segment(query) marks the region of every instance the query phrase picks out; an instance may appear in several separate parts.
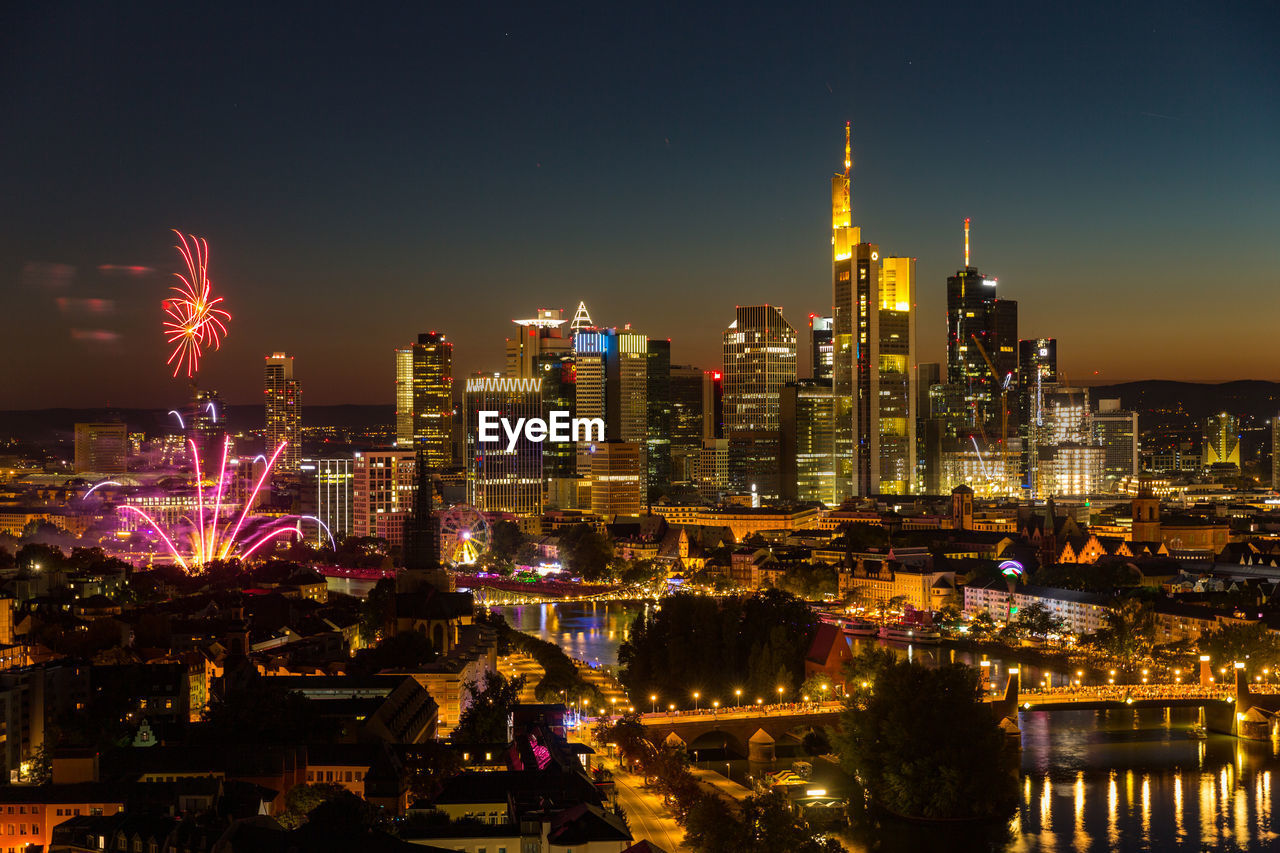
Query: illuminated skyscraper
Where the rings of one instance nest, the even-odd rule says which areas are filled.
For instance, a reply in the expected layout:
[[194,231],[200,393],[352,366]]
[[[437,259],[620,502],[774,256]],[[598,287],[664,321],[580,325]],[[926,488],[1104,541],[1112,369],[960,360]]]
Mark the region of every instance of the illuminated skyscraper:
[[672,480],[672,423],[674,412],[671,394],[672,378],[671,355],[671,343],[669,339],[649,339],[647,346],[647,423],[646,446],[647,482],[650,486],[669,487]]
[[781,403],[781,496],[787,500],[819,501],[831,506],[835,503],[834,402],[830,380],[813,379],[790,384],[783,389]]
[[780,391],[789,382],[795,382],[797,375],[797,338],[795,330],[787,323],[778,307],[767,305],[737,307],[735,319],[724,332],[724,406],[725,428],[727,433],[745,430],[777,430],[779,426]]
[[416,452],[408,448],[385,448],[354,453],[352,476],[352,535],[359,537],[382,537],[395,546],[403,544],[405,522],[413,508],[416,485]]
[[[947,327],[948,331],[947,382],[964,388],[967,402],[972,412],[974,425],[998,425],[1001,421],[1001,388],[1010,386],[1018,364],[1017,302],[997,298],[997,279],[984,277],[970,262],[969,239],[969,220],[965,219],[965,267],[947,279]],[[997,376],[992,375],[992,365]]]
[[572,337],[565,335],[563,327],[567,321],[563,318],[561,309],[551,309],[539,308],[533,317],[511,321],[518,327],[515,336],[506,340],[506,375],[521,378],[532,378],[546,365],[570,356],[573,345]]
[[[542,378],[543,418],[549,418],[551,411],[575,412],[575,383],[573,341],[571,334],[566,334],[566,322],[561,309],[538,308],[531,317],[512,321],[518,327],[515,336],[506,340],[507,376],[521,378]],[[576,457],[574,444],[543,442],[543,474],[546,485],[546,501],[549,506],[557,508],[576,508]]]
[[1236,416],[1224,413],[1209,417],[1205,422],[1203,438],[1202,464],[1205,469],[1218,465],[1233,465],[1239,469],[1241,460],[1240,453],[1240,430],[1239,421]]
[[[576,418],[604,418],[607,440],[633,442],[642,446],[642,472],[646,469],[643,457],[648,431],[648,338],[643,334],[625,329],[589,329],[577,333],[574,338],[576,355]],[[589,442],[578,442],[578,475],[590,476]]]
[[543,462],[542,443],[531,441],[523,431],[509,451],[506,435],[493,442],[480,442],[479,417],[481,411],[492,412],[514,424],[521,418],[541,418],[543,413],[541,378],[485,377],[469,377],[465,387],[467,438],[467,498],[469,503],[486,512],[507,512],[523,516],[539,515],[543,509]]
[[[303,479],[302,509],[305,514],[314,515],[323,523],[324,527],[307,521],[303,525],[308,534],[308,539],[318,546],[327,548],[330,544],[329,533],[339,542],[353,532],[353,457],[340,457],[303,459],[300,466]],[[310,535],[314,527],[314,538]]]
[[689,483],[696,477],[697,461],[703,435],[703,399],[704,371],[694,366],[676,365],[671,367],[669,383],[671,407],[670,434],[672,465],[672,482]]
[[396,416],[396,446],[408,448],[413,446],[414,419],[413,414],[413,346],[406,346],[395,349],[395,394]]
[[272,452],[282,442],[287,442],[275,465],[277,472],[298,473],[301,457],[301,389],[293,374],[293,357],[280,351],[266,357],[265,372],[265,404],[267,453]]
[[614,440],[594,443],[590,455],[591,511],[607,519],[617,516],[639,516],[643,505],[641,457],[640,443]]
[[1119,399],[1100,399],[1092,419],[1096,440],[1104,449],[1102,476],[1103,491],[1111,491],[1124,477],[1136,477],[1139,472],[1139,443],[1138,412],[1121,410]]
[[413,448],[424,451],[427,464],[435,471],[452,464],[452,447],[451,443],[453,411],[452,388],[452,343],[440,332],[419,333],[417,341],[412,346]]
[[124,474],[127,469],[127,429],[125,423],[115,422],[100,423],[76,423],[74,427],[74,464],[77,473],[90,473],[107,475]]
[[832,378],[833,361],[832,326],[832,318],[810,314],[809,318],[810,338],[810,345],[812,364],[811,378],[819,380]]
[[914,258],[882,257],[876,244],[862,242],[859,228],[852,225],[850,198],[851,154],[849,128],[846,124],[845,169],[832,178],[833,380],[836,466],[835,475],[836,497],[840,500],[852,495],[903,494],[914,490],[916,430]]

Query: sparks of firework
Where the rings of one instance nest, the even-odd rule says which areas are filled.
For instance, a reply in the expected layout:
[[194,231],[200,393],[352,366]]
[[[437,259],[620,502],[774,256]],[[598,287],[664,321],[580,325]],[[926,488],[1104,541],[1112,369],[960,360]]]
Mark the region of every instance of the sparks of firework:
[[225,322],[230,320],[230,313],[216,306],[223,302],[223,297],[211,297],[211,285],[207,274],[208,260],[208,247],[206,241],[193,235],[187,236],[175,230],[179,240],[175,247],[182,256],[187,268],[186,274],[175,273],[181,284],[170,289],[177,295],[166,299],[162,304],[168,318],[163,322],[167,343],[175,346],[166,364],[173,365],[175,377],[185,368],[188,377],[194,377],[199,368],[199,360],[206,346],[216,350],[220,347],[221,338],[227,334]]
[[[228,512],[226,488],[229,481],[228,470],[230,438],[225,438],[218,475],[207,489],[195,441],[189,439],[196,480],[196,504],[194,512],[180,519],[178,524],[168,530],[143,509],[126,503],[120,506],[120,510],[133,512],[143,519],[161,540],[175,562],[189,574],[196,574],[205,565],[216,560],[247,559],[271,542],[286,536],[303,537],[301,521],[314,521],[327,531],[327,527],[313,516],[292,515],[274,519],[264,524],[250,520],[250,512],[277,459],[287,444],[283,441],[269,457],[239,512]],[[337,546],[330,533],[331,545]]]

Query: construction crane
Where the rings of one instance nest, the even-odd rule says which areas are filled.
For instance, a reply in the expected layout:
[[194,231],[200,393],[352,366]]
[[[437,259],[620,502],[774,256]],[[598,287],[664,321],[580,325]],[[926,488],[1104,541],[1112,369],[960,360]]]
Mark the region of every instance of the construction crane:
[[[1001,411],[1001,425],[1000,454],[1003,467],[1002,476],[1007,483],[1009,473],[1007,434],[1009,410],[1007,404],[1007,395],[1012,373],[1002,378],[975,333],[972,333],[971,338],[989,369],[995,385],[999,388]],[[986,438],[984,428],[983,433],[985,442]]]

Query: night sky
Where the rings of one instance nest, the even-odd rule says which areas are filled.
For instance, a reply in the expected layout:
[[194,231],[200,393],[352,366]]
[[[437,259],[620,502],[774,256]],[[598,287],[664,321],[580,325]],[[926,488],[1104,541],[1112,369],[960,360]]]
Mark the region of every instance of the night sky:
[[160,305],[176,263],[171,227],[208,237],[212,279],[234,316],[224,349],[208,358],[200,380],[235,404],[260,400],[262,355],[280,348],[295,354],[307,404],[392,402],[392,348],[431,328],[455,339],[455,374],[500,369],[510,319],[585,299],[596,321],[672,338],[673,362],[718,366],[721,333],[737,304],[778,303],[799,330],[810,312],[830,312],[829,177],[841,164],[844,121],[854,122],[854,220],[885,253],[917,256],[920,361],[943,358],[945,277],[962,263],[962,218],[973,218],[973,262],[1021,306],[1021,337],[1057,336],[1061,363],[1070,380],[1278,378],[1280,297],[1280,10],[1274,4],[1096,3],[745,5],[699,9],[643,3],[525,4],[129,4],[13,3],[0,8],[0,410],[57,406],[166,406],[183,400],[187,388],[166,371]]

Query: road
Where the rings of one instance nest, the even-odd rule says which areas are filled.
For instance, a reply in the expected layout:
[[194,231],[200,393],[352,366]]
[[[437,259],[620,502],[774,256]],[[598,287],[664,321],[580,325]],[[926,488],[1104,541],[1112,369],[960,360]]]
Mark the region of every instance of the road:
[[631,832],[635,841],[648,840],[670,853],[678,853],[683,850],[683,832],[663,803],[662,798],[653,792],[642,788],[642,779],[619,768],[615,762],[609,761],[609,768],[613,774],[618,800],[626,812]]

